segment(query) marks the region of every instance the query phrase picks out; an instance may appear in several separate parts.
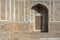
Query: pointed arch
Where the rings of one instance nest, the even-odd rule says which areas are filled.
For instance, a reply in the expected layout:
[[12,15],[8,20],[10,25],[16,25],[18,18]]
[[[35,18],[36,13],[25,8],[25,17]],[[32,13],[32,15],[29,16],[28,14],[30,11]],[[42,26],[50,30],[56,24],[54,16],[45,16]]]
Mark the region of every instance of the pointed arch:
[[31,7],[33,8],[30,9],[33,9],[37,11],[38,13],[42,14],[41,19],[41,32],[48,32],[48,8],[45,6],[39,3],[37,4]]

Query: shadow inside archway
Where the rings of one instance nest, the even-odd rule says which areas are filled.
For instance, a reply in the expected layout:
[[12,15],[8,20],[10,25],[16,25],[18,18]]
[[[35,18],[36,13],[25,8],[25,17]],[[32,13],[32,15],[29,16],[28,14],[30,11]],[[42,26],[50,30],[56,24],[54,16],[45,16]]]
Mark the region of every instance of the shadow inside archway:
[[31,7],[33,8],[30,9],[33,9],[37,11],[38,13],[42,14],[41,19],[41,32],[48,32],[48,11],[47,7],[46,7],[43,5],[39,3],[37,4]]

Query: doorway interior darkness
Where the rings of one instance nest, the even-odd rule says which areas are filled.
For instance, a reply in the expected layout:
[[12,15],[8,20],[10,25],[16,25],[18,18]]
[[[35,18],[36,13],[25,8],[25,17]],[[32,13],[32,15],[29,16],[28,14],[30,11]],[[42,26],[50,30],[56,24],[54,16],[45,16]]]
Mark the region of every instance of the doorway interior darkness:
[[48,32],[48,8],[43,5],[39,3],[37,4],[31,7],[33,8],[30,8],[36,11],[42,15],[41,18],[41,28],[40,26],[41,32]]

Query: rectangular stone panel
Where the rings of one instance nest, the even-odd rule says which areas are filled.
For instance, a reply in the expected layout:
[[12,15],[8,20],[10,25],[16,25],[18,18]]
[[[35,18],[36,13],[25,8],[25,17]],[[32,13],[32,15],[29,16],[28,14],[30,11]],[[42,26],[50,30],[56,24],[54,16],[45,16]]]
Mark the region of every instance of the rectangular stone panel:
[[40,30],[41,24],[41,16],[35,16],[35,28],[36,30]]
[[30,21],[30,11],[29,2],[25,2],[25,21]]
[[[15,2],[15,21],[18,21],[18,2]],[[17,1],[18,1],[19,0],[17,0]]]
[[19,16],[18,14],[19,18],[19,21],[24,21],[24,13],[25,15],[24,10],[24,2],[19,2],[19,6],[18,11],[19,9]]
[[14,0],[11,0],[11,19],[13,22],[14,18]]
[[54,16],[53,14],[54,18],[54,21],[60,21],[60,0],[54,0],[54,5],[53,3],[54,11]]
[[60,23],[56,22],[52,22],[48,25],[50,25],[49,28],[49,32],[54,33],[60,33]]
[[[13,22],[9,23],[6,22],[8,24],[0,25],[0,33],[4,33],[4,32],[24,32],[24,31],[27,31],[29,26],[26,26],[26,24],[23,22],[23,23],[13,23]],[[30,25],[30,24],[29,25]],[[31,27],[31,26],[30,26]],[[26,29],[27,28],[27,29]]]
[[5,0],[1,0],[1,20],[4,20],[5,18],[5,7],[6,1]]
[[7,17],[7,20],[10,20],[10,0],[7,0],[7,15],[6,13]]

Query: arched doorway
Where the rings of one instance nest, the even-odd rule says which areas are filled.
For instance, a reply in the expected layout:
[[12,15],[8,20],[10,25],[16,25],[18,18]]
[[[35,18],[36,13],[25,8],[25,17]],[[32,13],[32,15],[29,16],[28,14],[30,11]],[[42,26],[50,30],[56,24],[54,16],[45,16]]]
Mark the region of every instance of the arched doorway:
[[33,8],[30,9],[33,9],[42,15],[41,18],[41,32],[48,32],[48,11],[47,7],[46,7],[43,5],[39,3],[37,4],[31,7]]

